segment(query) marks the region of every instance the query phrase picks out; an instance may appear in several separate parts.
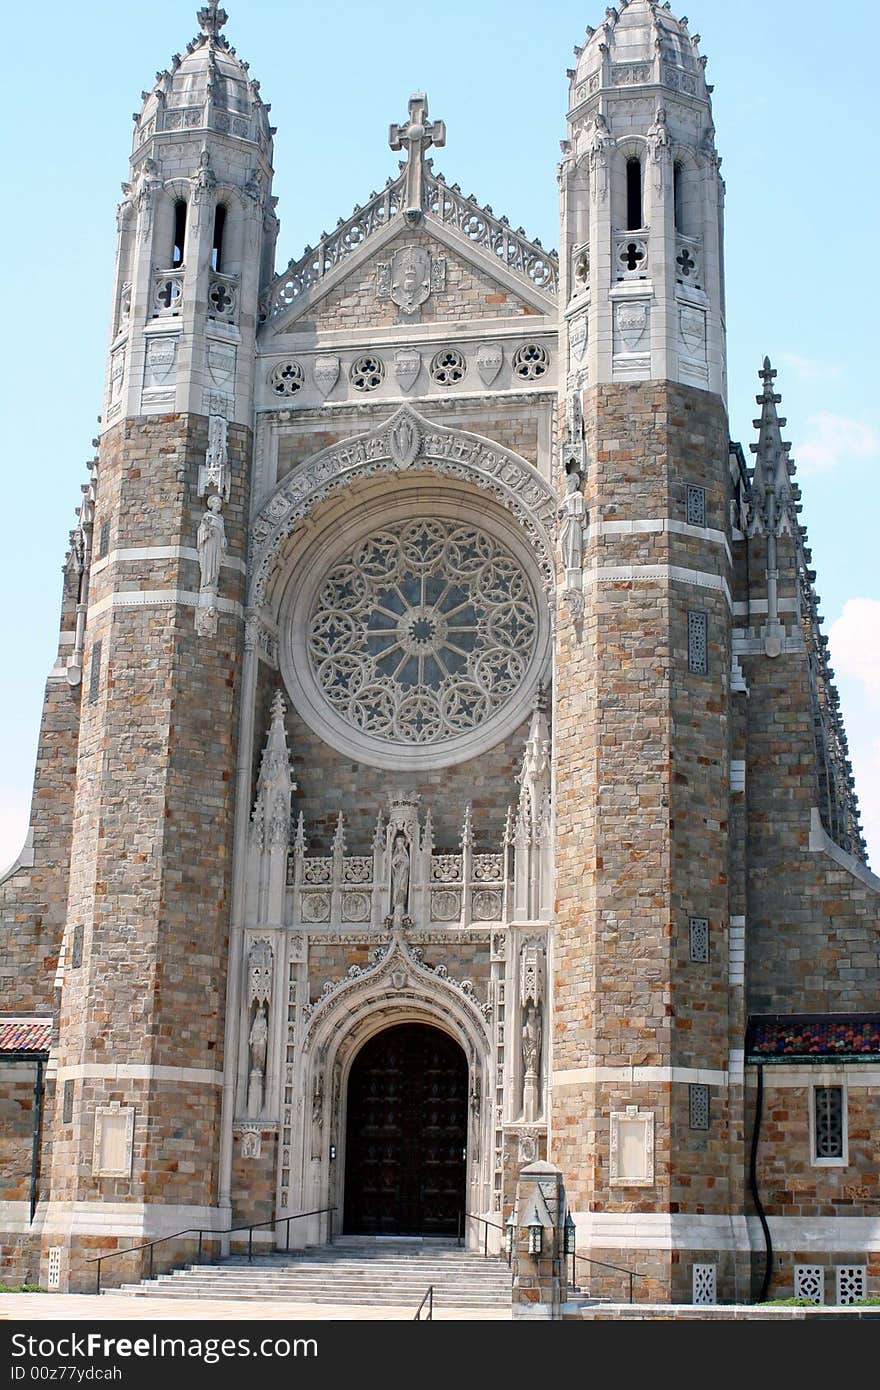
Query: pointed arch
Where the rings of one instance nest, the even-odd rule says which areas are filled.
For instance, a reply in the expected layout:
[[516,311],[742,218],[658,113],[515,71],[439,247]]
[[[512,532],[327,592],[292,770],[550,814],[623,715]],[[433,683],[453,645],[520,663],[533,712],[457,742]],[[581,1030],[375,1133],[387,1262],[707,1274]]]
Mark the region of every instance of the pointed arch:
[[258,513],[251,530],[252,575],[249,603],[256,609],[266,604],[271,577],[279,563],[284,544],[323,499],[358,479],[382,473],[415,474],[421,472],[461,480],[491,494],[517,520],[533,550],[549,605],[553,604],[555,576],[554,554],[557,500],[551,486],[532,465],[512,451],[480,435],[434,423],[405,405],[387,420],[366,433],[334,444],[314,455],[288,475]]

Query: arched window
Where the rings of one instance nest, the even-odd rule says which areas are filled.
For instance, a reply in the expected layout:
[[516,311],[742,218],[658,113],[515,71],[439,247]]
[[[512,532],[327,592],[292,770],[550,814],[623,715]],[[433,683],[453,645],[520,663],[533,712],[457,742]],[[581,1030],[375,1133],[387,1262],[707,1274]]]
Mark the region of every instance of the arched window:
[[680,163],[675,163],[673,171],[674,221],[676,231],[684,232],[683,185],[683,171]]
[[187,218],[187,203],[182,199],[175,201],[174,212],[174,227],[171,264],[171,268],[178,268],[183,264],[184,260]]
[[627,230],[633,230],[640,229],[643,225],[642,176],[642,165],[640,160],[635,157],[627,158],[626,169],[626,197],[627,219],[626,226]]
[[211,267],[214,271],[222,272],[224,268],[223,263],[223,244],[227,213],[227,209],[222,203],[216,207],[214,222]]

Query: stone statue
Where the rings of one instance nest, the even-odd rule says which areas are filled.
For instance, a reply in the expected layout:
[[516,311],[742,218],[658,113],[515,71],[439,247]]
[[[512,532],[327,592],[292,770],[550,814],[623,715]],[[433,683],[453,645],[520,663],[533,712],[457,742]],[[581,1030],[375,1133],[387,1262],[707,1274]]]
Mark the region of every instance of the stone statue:
[[250,1067],[252,1073],[257,1071],[263,1076],[266,1067],[268,1038],[268,1026],[265,1005],[257,1009],[249,1035]]
[[202,593],[217,593],[221,560],[227,544],[224,521],[221,512],[222,502],[219,496],[213,495],[208,499],[207,508],[198,527],[197,545],[201,576],[200,588]]
[[605,201],[608,190],[608,149],[616,143],[611,133],[606,118],[601,112],[596,112],[594,119],[593,129],[589,137],[589,153],[591,174],[597,183],[600,200]]
[[249,1035],[250,1070],[248,1088],[248,1115],[257,1116],[262,1108],[264,1081],[267,1061],[268,1039],[268,1024],[266,1006],[262,1005],[256,1011]]
[[585,501],[580,490],[581,480],[578,472],[570,471],[566,476],[566,493],[558,514],[561,521],[560,534],[560,548],[563,565],[566,571],[581,571],[583,564],[584,538],[584,526],[586,514]]
[[394,838],[391,855],[391,907],[394,926],[400,926],[407,914],[409,895],[410,873],[410,854],[406,836],[402,830],[398,830]]
[[648,140],[655,166],[655,186],[658,191],[663,187],[663,174],[662,151],[670,142],[669,132],[666,122],[666,111],[662,107],[657,110],[654,121],[647,133]]
[[541,1008],[530,998],[524,1007],[521,1040],[523,1067],[523,1118],[528,1123],[534,1122],[538,1117],[540,1110],[540,1097],[539,1084],[542,1038],[542,1023]]
[[522,1047],[524,1071],[526,1076],[537,1076],[539,1071],[542,1028],[540,1011],[537,1005],[531,1000],[527,1003],[524,1013],[522,1033]]

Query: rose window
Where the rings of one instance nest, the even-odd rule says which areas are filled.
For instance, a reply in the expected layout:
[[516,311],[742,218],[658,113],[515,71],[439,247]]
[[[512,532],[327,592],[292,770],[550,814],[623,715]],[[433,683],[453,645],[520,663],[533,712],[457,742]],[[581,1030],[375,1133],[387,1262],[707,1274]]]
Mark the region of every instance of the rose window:
[[481,728],[519,692],[538,645],[539,619],[534,590],[518,558],[496,537],[454,519],[427,518],[377,530],[360,540],[345,558],[336,562],[319,583],[305,623],[306,655],[313,683],[336,716],[356,734],[388,744],[420,746],[441,744]]

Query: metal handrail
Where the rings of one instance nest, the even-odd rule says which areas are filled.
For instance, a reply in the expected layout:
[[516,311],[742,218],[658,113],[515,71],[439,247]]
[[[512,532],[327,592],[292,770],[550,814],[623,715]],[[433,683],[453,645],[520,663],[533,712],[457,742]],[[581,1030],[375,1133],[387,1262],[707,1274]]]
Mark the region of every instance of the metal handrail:
[[571,1282],[573,1286],[577,1286],[576,1268],[574,1264],[578,1261],[624,1274],[628,1277],[629,1285],[629,1303],[634,1304],[634,1278],[640,1278],[644,1279],[649,1277],[638,1272],[606,1262],[596,1260],[571,1252],[572,1266],[572,1275]]
[[[457,1238],[459,1246],[463,1245],[464,1233],[464,1223],[468,1220],[473,1220],[482,1223],[484,1227],[484,1258],[489,1258],[488,1245],[488,1231],[490,1227],[504,1232],[505,1228],[502,1224],[491,1221],[475,1214],[459,1211],[458,1216],[458,1234]],[[502,1249],[496,1257],[501,1258],[504,1253]]]
[[253,1230],[286,1223],[286,1238],[285,1251],[290,1252],[290,1221],[327,1214],[329,1217],[327,1239],[331,1244],[333,1236],[333,1224],[332,1217],[337,1208],[325,1208],[302,1213],[291,1214],[285,1217],[276,1217],[264,1222],[217,1231],[207,1228],[188,1228],[137,1246],[105,1253],[100,1256],[87,1258],[84,1263],[97,1263],[96,1295],[101,1293],[101,1268],[103,1261],[149,1249],[149,1278],[153,1278],[153,1249],[157,1246],[185,1236],[198,1235],[198,1263],[202,1264],[203,1235],[217,1239],[244,1231],[248,1231],[248,1262],[253,1263]]
[[428,1287],[428,1289],[421,1302],[413,1320],[422,1320],[421,1314],[426,1302],[428,1306],[426,1315],[424,1320],[433,1320],[433,1291],[434,1285]]

